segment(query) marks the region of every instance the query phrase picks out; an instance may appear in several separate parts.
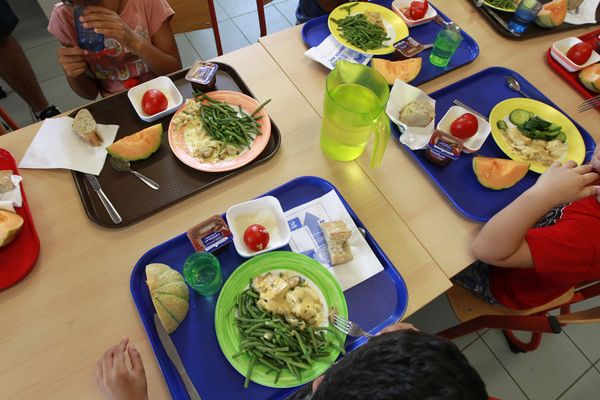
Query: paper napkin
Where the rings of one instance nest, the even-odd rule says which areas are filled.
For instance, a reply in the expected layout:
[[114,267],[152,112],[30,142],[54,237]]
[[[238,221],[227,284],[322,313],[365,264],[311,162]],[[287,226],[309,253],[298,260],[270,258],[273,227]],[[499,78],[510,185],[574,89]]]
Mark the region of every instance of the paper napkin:
[[334,68],[337,61],[342,60],[365,65],[369,62],[372,57],[372,55],[365,54],[348,48],[339,43],[331,33],[321,44],[306,51],[304,55],[322,64],[331,70]]
[[4,193],[0,193],[0,209],[6,210],[14,212],[14,207],[22,207],[22,200],[20,186],[20,182],[22,181],[22,177],[18,175],[11,175],[11,180],[14,187],[12,190]]
[[564,22],[575,25],[588,24],[593,24],[597,22],[595,17],[597,9],[600,3],[600,0],[585,0],[575,9],[568,12]]
[[101,146],[95,147],[83,141],[74,131],[72,127],[73,118],[67,117],[46,119],[31,143],[19,165],[20,168],[42,169],[63,168],[98,175],[102,169],[107,155],[106,146],[110,145],[114,140],[118,129],[118,125],[97,125],[98,132],[104,141]]

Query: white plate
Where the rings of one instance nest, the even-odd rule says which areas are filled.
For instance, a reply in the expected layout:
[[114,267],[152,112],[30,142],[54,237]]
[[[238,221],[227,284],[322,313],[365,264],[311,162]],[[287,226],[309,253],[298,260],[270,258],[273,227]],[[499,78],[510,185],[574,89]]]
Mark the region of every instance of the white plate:
[[595,63],[600,62],[600,55],[596,51],[592,51],[591,55],[587,62],[581,65],[576,64],[567,57],[568,50],[575,45],[582,42],[579,38],[573,37],[569,37],[553,43],[550,53],[553,58],[565,69],[570,72],[575,72]]
[[[174,113],[179,108],[183,102],[183,98],[181,94],[170,78],[165,76],[161,76],[138,85],[130,89],[127,94],[129,99],[139,118],[146,122],[152,122],[167,115]],[[144,93],[151,89],[156,89],[161,91],[167,97],[168,103],[167,108],[162,112],[149,116],[142,110],[141,101]]]
[[[491,125],[484,119],[475,114],[470,113],[473,115],[477,118],[478,124],[478,129],[475,135],[465,140],[464,143],[463,152],[468,153],[473,153],[479,150],[491,132]],[[437,129],[451,134],[450,129],[452,122],[462,115],[471,112],[459,106],[452,106],[440,121],[437,126]]]
[[413,27],[417,26],[422,25],[431,21],[437,16],[437,12],[430,4],[424,17],[420,19],[414,20],[410,19],[403,14],[400,10],[403,8],[408,8],[413,0],[393,0],[392,7],[393,11],[401,17],[408,27]]

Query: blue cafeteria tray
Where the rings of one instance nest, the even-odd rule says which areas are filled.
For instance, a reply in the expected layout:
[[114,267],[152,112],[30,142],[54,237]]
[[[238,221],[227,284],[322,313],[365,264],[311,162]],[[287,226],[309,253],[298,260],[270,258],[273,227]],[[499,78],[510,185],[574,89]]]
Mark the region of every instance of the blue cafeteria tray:
[[[202,297],[190,289],[190,307],[187,317],[171,336],[190,378],[203,400],[220,399],[285,399],[298,388],[281,389],[265,387],[251,382],[248,389],[243,389],[244,378],[232,367],[224,356],[217,342],[214,326],[214,311],[218,294],[210,297]],[[401,318],[407,308],[408,296],[407,289],[403,279],[367,230],[366,239],[372,250],[384,267],[383,271],[345,292],[350,318],[371,332],[376,332]],[[133,298],[173,399],[189,399],[184,384],[168,357],[159,339],[153,323],[154,308],[145,281],[145,266],[150,263],[164,263],[181,272],[185,259],[195,251],[184,233],[151,249],[139,259],[132,272],[130,286]],[[342,196],[332,184],[320,177],[299,177],[265,194],[278,198],[284,211],[288,210],[335,190],[356,225],[366,229]],[[224,281],[230,276],[234,269],[246,260],[237,254],[232,243],[215,252],[221,263]],[[346,347],[349,352],[364,342],[364,338],[348,338]]]
[[[463,153],[459,159],[451,162],[447,167],[441,167],[425,159],[425,150],[411,150],[405,146],[406,150],[425,171],[459,211],[466,216],[476,221],[485,222],[535,183],[540,174],[529,171],[524,179],[511,188],[498,191],[485,188],[478,182],[472,169],[472,155]],[[457,99],[484,115],[489,115],[494,106],[503,100],[521,96],[507,87],[506,78],[511,75],[519,81],[522,90],[532,98],[543,102],[566,114],[549,99],[522,76],[511,69],[499,67],[490,67],[429,95],[436,100],[436,125],[452,105],[452,100]],[[508,158],[499,147],[490,134],[477,154],[489,157]],[[586,148],[585,162],[589,161],[595,147],[594,140],[587,131],[567,115],[575,125],[583,137]],[[400,135],[398,127],[392,123],[393,131],[396,136]]]
[[[425,50],[416,56],[422,58],[422,68],[418,75],[410,84],[416,86],[422,84],[448,72],[472,62],[479,54],[479,48],[475,40],[464,31],[462,31],[463,39],[459,47],[448,65],[443,68],[433,66],[429,61],[430,49]],[[306,22],[302,29],[302,35],[303,39],[308,46],[313,47],[318,46],[330,33],[327,23],[328,16],[322,16]],[[425,44],[432,43],[442,27],[434,22],[430,22],[419,26],[409,28],[409,35],[421,43]],[[392,0],[377,0],[371,2],[390,8],[392,3]],[[438,8],[434,7],[442,18],[447,21],[451,20],[438,10]],[[394,54],[376,57],[392,59]]]

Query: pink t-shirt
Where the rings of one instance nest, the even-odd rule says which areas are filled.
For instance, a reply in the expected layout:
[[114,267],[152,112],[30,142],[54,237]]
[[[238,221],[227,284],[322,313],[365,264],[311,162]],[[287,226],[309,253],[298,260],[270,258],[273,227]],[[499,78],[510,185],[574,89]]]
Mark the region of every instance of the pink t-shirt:
[[[151,79],[157,76],[146,63],[115,39],[105,36],[105,51],[85,56],[89,71],[99,81],[102,95],[104,96],[124,90],[132,83],[140,83]],[[165,20],[171,17],[175,13],[165,0],[128,0],[120,15],[121,19],[134,31],[148,40],[157,32]],[[73,14],[74,8],[59,3],[54,6],[47,30],[63,44],[77,45],[77,37]]]

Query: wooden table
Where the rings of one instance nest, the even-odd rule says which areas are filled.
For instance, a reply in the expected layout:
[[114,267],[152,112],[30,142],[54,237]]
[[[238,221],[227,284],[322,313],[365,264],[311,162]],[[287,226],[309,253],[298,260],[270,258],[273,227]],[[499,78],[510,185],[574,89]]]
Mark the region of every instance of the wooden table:
[[[424,246],[448,277],[452,277],[471,263],[474,259],[468,251],[469,241],[480,226],[459,214],[396,140],[391,140],[380,168],[370,169],[370,154],[368,150],[358,160],[363,170],[393,206],[398,214]],[[599,27],[589,27],[523,41],[514,41],[499,35],[470,3],[469,0],[439,2],[434,3],[450,18],[478,42],[481,53],[474,62],[422,85],[421,87],[427,94],[491,66],[501,66],[513,69],[522,75],[551,99],[567,113],[573,117],[598,140],[600,132],[597,128],[599,120],[598,113],[592,110],[582,114],[578,113],[576,107],[582,100],[581,96],[550,69],[545,61],[545,54],[552,42],[568,36],[579,36]],[[303,55],[307,48],[301,37],[301,25],[259,39],[261,43],[319,115],[321,115],[327,69]]]
[[[109,346],[128,336],[140,350],[145,363],[151,397],[155,399],[169,398],[168,392],[134,305],[129,289],[130,274],[135,263],[147,250],[179,234],[206,217],[222,212],[231,205],[251,198],[301,175],[319,175],[336,185],[404,277],[409,289],[409,315],[446,290],[451,283],[357,163],[338,163],[327,160],[318,149],[319,117],[260,44],[256,44],[219,58],[235,67],[259,99],[273,98],[267,109],[282,132],[282,145],[277,155],[270,161],[173,206],[137,224],[118,230],[102,228],[87,219],[70,173],[62,170],[21,170],[28,199],[41,242],[41,254],[36,266],[21,283],[0,293],[0,399],[100,399],[93,376],[95,362]],[[20,160],[39,127],[39,123],[0,138],[0,145]]]

